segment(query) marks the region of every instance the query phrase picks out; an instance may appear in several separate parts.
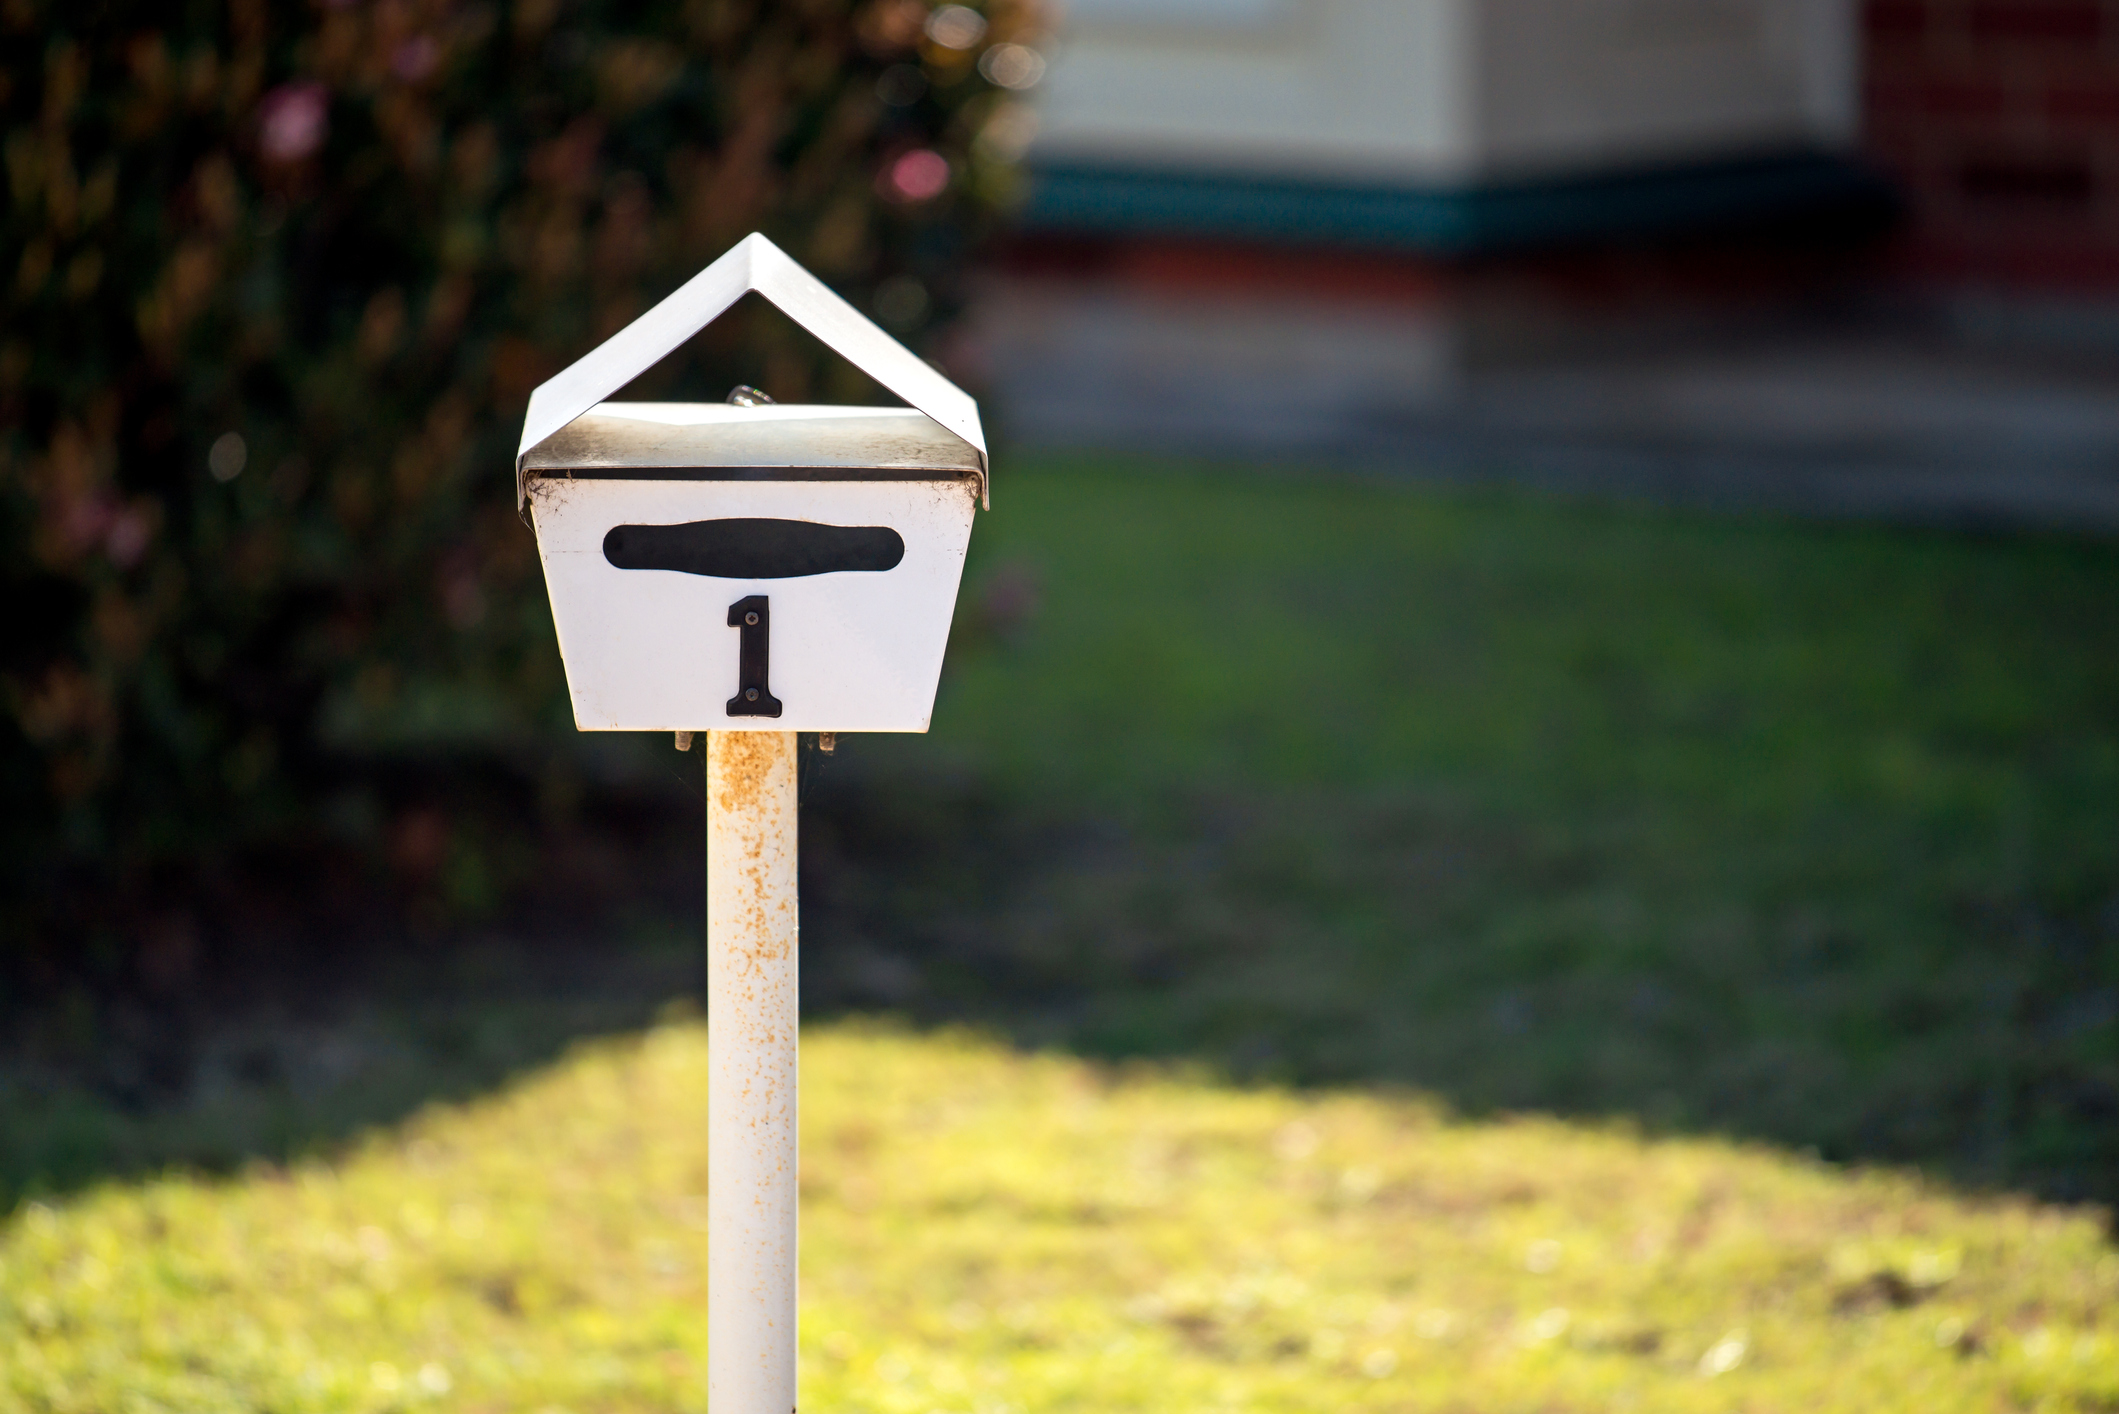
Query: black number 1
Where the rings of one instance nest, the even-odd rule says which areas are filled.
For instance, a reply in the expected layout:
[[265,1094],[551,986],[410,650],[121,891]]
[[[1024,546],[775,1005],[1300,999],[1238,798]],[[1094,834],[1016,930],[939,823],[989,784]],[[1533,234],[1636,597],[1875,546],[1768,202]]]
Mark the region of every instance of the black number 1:
[[778,718],[782,711],[782,703],[770,693],[768,682],[769,660],[769,596],[752,595],[738,601],[728,610],[728,625],[740,629],[738,694],[727,701],[727,715]]

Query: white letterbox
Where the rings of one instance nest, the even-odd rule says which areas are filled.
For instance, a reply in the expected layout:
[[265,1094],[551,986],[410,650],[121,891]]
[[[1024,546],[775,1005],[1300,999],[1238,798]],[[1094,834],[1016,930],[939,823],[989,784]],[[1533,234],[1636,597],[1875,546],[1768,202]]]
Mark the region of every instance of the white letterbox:
[[[517,460],[517,493],[535,528],[577,726],[583,730],[926,731],[975,509],[986,497],[987,456],[975,402],[761,237],[754,234],[629,326],[534,391]],[[604,402],[609,396],[754,290],[912,406],[904,408]]]

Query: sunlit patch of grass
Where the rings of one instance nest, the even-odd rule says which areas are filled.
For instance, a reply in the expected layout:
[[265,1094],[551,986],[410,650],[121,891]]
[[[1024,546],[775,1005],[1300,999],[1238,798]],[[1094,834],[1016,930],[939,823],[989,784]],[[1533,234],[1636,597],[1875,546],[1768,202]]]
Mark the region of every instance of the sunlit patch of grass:
[[[1062,1410],[2091,1409],[2119,1400],[2119,1266],[2091,1211],[1955,1196],[1899,1172],[1848,1173],[1767,1150],[1530,1118],[1466,1124],[1411,1096],[1241,1089],[1163,1068],[1114,1071],[956,1035],[924,1037],[841,1023],[805,1037],[802,1396],[804,1407],[895,1414]],[[40,1412],[136,1408],[308,1410],[705,1408],[706,1033],[680,1020],[627,1042],[599,1044],[509,1091],[461,1108],[438,1108],[340,1158],[217,1181],[172,1177],[21,1208],[0,1231],[0,1408]]]

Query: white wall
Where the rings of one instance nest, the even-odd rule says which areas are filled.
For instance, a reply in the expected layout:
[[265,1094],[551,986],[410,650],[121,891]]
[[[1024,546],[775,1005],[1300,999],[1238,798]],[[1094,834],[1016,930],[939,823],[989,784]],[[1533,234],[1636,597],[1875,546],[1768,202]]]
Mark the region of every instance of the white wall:
[[1667,160],[1849,144],[1855,139],[1857,66],[1853,0],[1073,0],[1039,102],[1042,124],[1035,155],[1050,160],[1361,181],[1457,183],[1579,173]]
[[1463,135],[1473,118],[1475,73],[1462,0],[1073,0],[1060,46],[1041,89],[1039,154],[1081,160],[1351,176],[1448,172],[1463,160]]
[[1499,174],[1820,145],[1851,145],[1855,134],[1854,18],[1849,0],[1484,0],[1480,5],[1478,144],[1482,166]]

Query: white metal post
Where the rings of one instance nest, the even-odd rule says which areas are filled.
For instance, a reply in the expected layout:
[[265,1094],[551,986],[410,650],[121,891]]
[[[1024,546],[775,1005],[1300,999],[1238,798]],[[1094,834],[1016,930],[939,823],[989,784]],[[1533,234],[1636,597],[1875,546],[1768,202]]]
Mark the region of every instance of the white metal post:
[[793,732],[711,732],[707,738],[709,1115],[708,1394],[711,1414],[789,1414],[795,1408],[796,1352],[798,985],[797,821],[797,737]]

